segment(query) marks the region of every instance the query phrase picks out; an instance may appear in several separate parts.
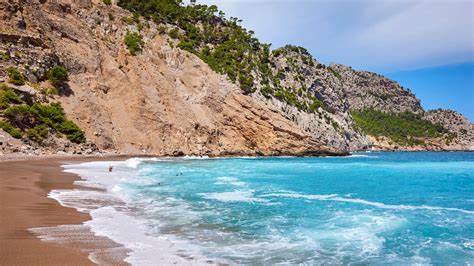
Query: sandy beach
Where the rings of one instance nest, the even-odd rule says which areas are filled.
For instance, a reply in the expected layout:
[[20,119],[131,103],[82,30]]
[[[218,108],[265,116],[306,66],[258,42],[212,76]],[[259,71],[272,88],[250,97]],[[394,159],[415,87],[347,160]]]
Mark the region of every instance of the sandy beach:
[[116,251],[111,259],[109,250],[118,250],[122,248],[107,239],[97,237],[83,228],[74,238],[74,234],[61,236],[66,241],[45,241],[28,229],[35,228],[53,228],[59,225],[76,225],[80,227],[83,222],[90,219],[89,215],[78,212],[74,209],[61,206],[54,200],[46,197],[52,189],[69,189],[73,187],[73,182],[79,178],[75,175],[64,172],[60,165],[73,161],[75,162],[92,160],[88,158],[43,158],[43,159],[15,161],[0,161],[0,265],[94,265],[90,257],[91,253],[103,254],[94,260],[105,260],[119,265],[123,258]]

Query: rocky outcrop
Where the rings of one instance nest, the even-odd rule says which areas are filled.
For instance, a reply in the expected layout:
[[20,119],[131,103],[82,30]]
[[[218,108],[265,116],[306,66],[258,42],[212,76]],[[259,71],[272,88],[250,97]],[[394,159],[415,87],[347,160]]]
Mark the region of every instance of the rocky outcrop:
[[441,125],[452,133],[451,137],[445,141],[445,149],[454,150],[474,150],[474,125],[466,118],[459,113],[452,110],[438,109],[436,110],[431,110],[424,113],[424,119],[436,124],[440,124]]
[[[31,94],[50,85],[45,80],[45,72],[54,65],[63,65],[70,73],[69,81],[51,100],[61,102],[68,117],[85,131],[88,142],[84,148],[73,146],[59,149],[64,152],[82,152],[96,146],[100,151],[133,154],[177,155],[300,155],[343,154],[347,151],[366,148],[374,144],[374,139],[358,131],[350,114],[351,109],[373,108],[389,112],[411,111],[420,114],[424,112],[415,96],[395,82],[374,73],[359,71],[340,65],[326,66],[318,62],[302,48],[286,47],[271,57],[272,73],[280,79],[276,82],[284,89],[297,95],[295,99],[306,104],[302,108],[274,96],[263,95],[262,89],[248,96],[224,75],[218,74],[195,55],[176,47],[177,41],[170,38],[155,23],[139,19],[140,23],[129,23],[131,13],[113,5],[106,5],[101,1],[76,0],[42,1],[35,0],[17,1],[0,0],[0,50],[11,57],[7,60],[0,60],[0,79],[7,80],[6,67],[15,66],[25,74]],[[430,121],[440,123],[456,133],[449,144],[442,146],[447,149],[472,149],[472,124],[464,118],[428,112],[424,116]],[[135,56],[131,55],[123,41],[126,33],[140,30],[144,43],[143,51]],[[463,129],[451,128],[450,121],[455,118],[463,120]],[[40,152],[55,152],[43,148]],[[13,143],[9,138],[3,143]]]
[[[19,66],[31,82],[41,80],[42,74],[30,78],[30,73],[42,73],[54,64],[61,64],[71,72],[66,92],[53,99],[61,102],[69,118],[75,122],[85,131],[88,141],[95,144],[100,150],[134,154],[183,155],[254,154],[274,155],[303,153],[309,151],[337,151],[322,143],[280,114],[269,109],[262,103],[252,97],[242,94],[240,89],[225,77],[214,72],[195,55],[173,47],[167,36],[159,34],[154,24],[150,23],[148,28],[141,30],[146,44],[143,52],[137,56],[131,56],[123,43],[123,39],[127,30],[134,30],[136,26],[128,24],[121,19],[131,15],[115,6],[106,6],[97,2],[89,8],[81,8],[74,2],[61,3],[29,1],[21,7],[21,16],[27,25],[25,29],[19,29],[13,19],[2,22],[2,28],[6,28],[12,35],[37,36],[49,41],[39,51],[37,46],[24,45],[14,41],[2,42],[2,49],[11,54],[17,53],[18,57],[2,63],[3,69],[10,65]],[[3,10],[3,17],[15,17],[15,14],[4,15],[9,10]]]
[[392,112],[396,113],[401,112],[408,111],[416,113],[422,113],[423,111],[418,98],[412,93],[408,89],[404,88],[397,83],[389,79],[378,74],[365,71],[358,71],[346,66],[338,64],[333,64],[328,68],[341,80],[341,85],[345,93],[345,96],[351,109],[360,110],[370,108],[387,112]]
[[[274,67],[273,71],[279,80],[279,84],[288,91],[293,92],[300,101],[306,97],[315,97],[324,104],[313,113],[301,111],[297,108],[274,97],[267,101],[268,105],[277,110],[311,134],[327,145],[340,149],[357,150],[370,149],[393,150],[473,150],[474,140],[472,136],[474,132],[472,123],[461,115],[453,111],[436,111],[425,112],[421,106],[420,101],[410,90],[387,78],[378,74],[365,71],[359,71],[343,65],[337,64],[326,66],[318,62],[308,54],[304,48],[293,46],[286,46],[275,51],[272,59]],[[394,113],[409,112],[414,113],[435,124],[440,124],[447,129],[450,133],[438,138],[426,138],[420,139],[426,144],[411,146],[401,145],[388,138],[366,135],[357,128],[350,114],[350,110],[365,110],[372,109],[388,113]],[[453,127],[451,123],[458,123],[463,126]],[[259,98],[265,100],[263,96]]]

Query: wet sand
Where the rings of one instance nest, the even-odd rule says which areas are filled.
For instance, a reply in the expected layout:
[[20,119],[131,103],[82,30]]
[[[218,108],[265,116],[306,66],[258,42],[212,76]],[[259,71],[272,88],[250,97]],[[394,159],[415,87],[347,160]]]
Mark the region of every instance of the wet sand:
[[[70,162],[87,161],[91,158],[46,158],[46,159],[19,161],[0,161],[0,265],[94,265],[91,259],[101,262],[107,262],[115,264],[124,264],[123,259],[125,255],[124,249],[110,240],[94,236],[82,223],[90,219],[89,214],[79,213],[74,209],[64,207],[54,200],[46,197],[52,189],[70,189],[74,187],[73,182],[79,178],[75,175],[64,172],[60,165]],[[79,232],[62,232],[60,238],[65,241],[48,241],[40,240],[41,235],[34,234],[28,229],[41,227],[54,228],[59,225],[70,225],[75,228],[80,228]],[[112,256],[112,250],[116,251]],[[95,253],[94,257],[89,255]]]

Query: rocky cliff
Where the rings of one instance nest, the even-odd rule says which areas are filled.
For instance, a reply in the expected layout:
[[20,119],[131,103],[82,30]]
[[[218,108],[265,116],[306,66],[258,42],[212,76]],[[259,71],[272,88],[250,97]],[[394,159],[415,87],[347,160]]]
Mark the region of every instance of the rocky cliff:
[[[318,62],[303,48],[288,46],[270,52],[267,47],[250,38],[255,55],[248,51],[238,54],[247,65],[238,64],[235,59],[226,59],[245,70],[234,72],[235,68],[227,68],[215,60],[224,41],[219,34],[232,35],[225,30],[239,31],[239,27],[205,8],[198,7],[201,12],[195,28],[190,29],[186,24],[173,23],[143,12],[132,13],[113,3],[84,0],[34,0],[12,1],[0,0],[0,76],[5,104],[0,110],[0,119],[4,125],[0,131],[1,152],[50,153],[62,152],[77,153],[111,152],[135,154],[176,155],[228,155],[343,154],[347,151],[368,148],[474,150],[473,124],[459,114],[449,111],[425,112],[414,95],[394,82],[377,74],[356,70],[340,65],[326,66]],[[353,118],[353,111],[368,109],[390,113],[411,112],[432,124],[440,124],[443,129],[427,137],[417,136],[416,145],[409,144],[396,145],[388,138],[385,146],[380,140],[383,136],[371,137]],[[54,119],[34,111],[33,105],[46,106],[59,101],[65,117],[59,127],[49,121]],[[183,36],[191,36],[191,31],[205,32],[209,23],[213,23],[216,38],[209,40],[199,37],[201,44],[191,43]],[[29,122],[20,124],[18,119],[7,115],[23,106],[29,110]],[[73,133],[62,125],[71,121],[85,134],[85,143],[69,136]],[[59,66],[67,70],[68,79],[57,83],[51,70]],[[16,82],[13,69],[24,79],[23,84]],[[224,55],[235,53],[234,49],[224,50]],[[19,132],[14,139],[11,135],[12,128]],[[15,102],[12,92],[21,99]]]

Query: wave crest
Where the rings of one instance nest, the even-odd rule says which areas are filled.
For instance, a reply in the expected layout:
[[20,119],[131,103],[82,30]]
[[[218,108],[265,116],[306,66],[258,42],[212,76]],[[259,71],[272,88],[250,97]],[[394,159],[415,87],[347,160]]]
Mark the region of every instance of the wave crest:
[[413,205],[395,205],[387,204],[379,202],[375,202],[357,198],[347,198],[338,196],[338,194],[309,195],[302,194],[296,193],[274,193],[270,194],[265,194],[264,197],[276,197],[299,198],[311,200],[330,201],[352,203],[366,205],[375,207],[383,209],[404,210],[420,210],[443,211],[454,211],[472,215],[474,215],[474,211],[466,210],[458,208],[444,207],[424,205],[415,206]]

